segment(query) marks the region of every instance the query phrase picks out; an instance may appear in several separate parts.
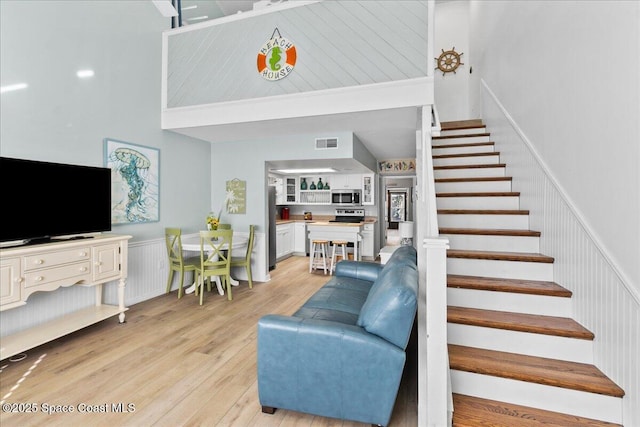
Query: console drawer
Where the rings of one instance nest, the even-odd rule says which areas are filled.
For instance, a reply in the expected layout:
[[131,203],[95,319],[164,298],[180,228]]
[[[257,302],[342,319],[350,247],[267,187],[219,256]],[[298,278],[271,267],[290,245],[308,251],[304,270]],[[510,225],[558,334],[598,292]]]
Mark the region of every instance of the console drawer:
[[24,271],[27,272],[39,269],[48,268],[63,264],[67,264],[90,259],[91,251],[89,247],[80,247],[82,248],[71,249],[55,252],[46,252],[24,257]]
[[90,283],[91,279],[91,265],[89,259],[88,261],[49,268],[43,268],[38,270],[25,273],[25,281],[24,283],[26,288],[40,286],[58,281],[67,281],[72,278],[74,282],[78,282],[84,280]]

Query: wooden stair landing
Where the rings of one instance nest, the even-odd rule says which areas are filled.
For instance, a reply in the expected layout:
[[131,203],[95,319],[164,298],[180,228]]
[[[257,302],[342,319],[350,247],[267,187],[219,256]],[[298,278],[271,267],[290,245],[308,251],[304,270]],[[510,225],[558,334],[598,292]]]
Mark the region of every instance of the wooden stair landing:
[[621,427],[620,425],[591,419],[544,410],[486,399],[453,393],[454,406],[453,427],[535,427],[539,426],[554,427],[578,426],[593,427]]
[[546,385],[621,398],[625,392],[593,365],[518,354],[449,344],[448,346],[450,365],[451,369]]
[[510,279],[483,277],[474,276],[454,275],[447,275],[447,286],[453,288],[459,288],[503,292],[562,297],[570,298],[573,295],[571,291],[555,283],[556,282],[530,280]]
[[452,323],[491,328],[548,335],[579,339],[590,340],[594,340],[594,334],[588,330],[571,318],[499,311],[470,308],[449,306],[447,318],[448,322]]

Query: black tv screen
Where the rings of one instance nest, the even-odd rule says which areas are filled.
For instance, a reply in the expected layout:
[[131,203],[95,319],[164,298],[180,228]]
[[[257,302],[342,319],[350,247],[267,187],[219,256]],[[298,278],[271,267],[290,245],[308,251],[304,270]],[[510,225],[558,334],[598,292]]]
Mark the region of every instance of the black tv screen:
[[0,157],[0,175],[3,200],[2,206],[3,220],[0,229],[0,242],[21,241],[26,243],[50,239],[56,237],[69,237],[111,230],[111,178],[110,169],[104,168]]

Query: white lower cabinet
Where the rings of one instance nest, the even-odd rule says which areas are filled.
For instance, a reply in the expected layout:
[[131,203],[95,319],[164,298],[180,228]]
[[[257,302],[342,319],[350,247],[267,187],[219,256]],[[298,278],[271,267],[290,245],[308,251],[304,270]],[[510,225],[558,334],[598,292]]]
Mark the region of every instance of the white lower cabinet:
[[362,257],[369,259],[374,259],[374,224],[369,223],[364,225],[361,233],[362,237],[362,243],[361,252]]
[[293,252],[293,242],[294,234],[293,223],[287,223],[283,224],[276,224],[276,259],[280,259],[289,255]]
[[299,255],[306,255],[306,242],[307,238],[306,231],[306,223],[302,222],[295,222],[294,225],[294,244],[293,250],[294,254]]

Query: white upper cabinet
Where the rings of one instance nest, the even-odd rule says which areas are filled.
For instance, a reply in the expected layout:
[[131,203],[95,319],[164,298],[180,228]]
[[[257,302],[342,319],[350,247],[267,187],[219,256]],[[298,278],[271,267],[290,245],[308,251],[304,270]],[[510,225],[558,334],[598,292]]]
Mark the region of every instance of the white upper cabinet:
[[333,175],[327,178],[330,184],[330,188],[335,190],[344,189],[362,189],[362,175],[358,174],[347,174],[343,175]]

